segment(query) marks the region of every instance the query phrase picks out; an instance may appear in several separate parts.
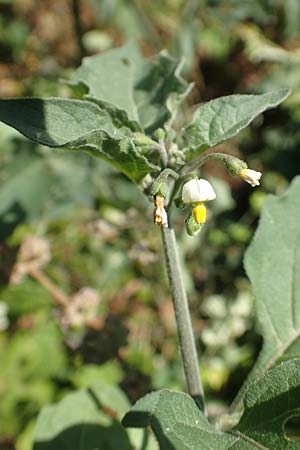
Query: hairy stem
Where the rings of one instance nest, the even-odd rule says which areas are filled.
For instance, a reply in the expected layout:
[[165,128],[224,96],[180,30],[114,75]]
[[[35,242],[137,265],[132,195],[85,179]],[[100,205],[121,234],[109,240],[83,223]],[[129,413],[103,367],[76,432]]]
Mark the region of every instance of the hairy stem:
[[192,170],[193,171],[194,171],[202,166],[208,161],[212,159],[216,159],[225,162],[232,156],[224,153],[214,152],[213,153],[209,153],[204,155],[200,155],[196,157],[183,167],[183,168],[181,172],[182,177]]
[[182,274],[177,247],[175,235],[173,228],[162,228],[162,236],[164,247],[166,264],[169,282],[172,293],[179,338],[181,352],[185,373],[188,391],[200,408],[204,411],[204,393],[199,368],[198,360],[190,315],[187,297],[184,287]]

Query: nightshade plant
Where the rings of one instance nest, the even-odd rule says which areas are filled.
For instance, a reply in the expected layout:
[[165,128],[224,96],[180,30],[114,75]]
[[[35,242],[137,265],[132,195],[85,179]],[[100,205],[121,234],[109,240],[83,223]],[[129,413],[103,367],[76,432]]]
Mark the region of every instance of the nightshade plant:
[[[279,198],[270,196],[266,202],[258,230],[246,256],[245,263],[256,297],[256,313],[264,340],[264,345],[257,362],[233,404],[229,416],[221,417],[214,426],[207,419],[203,389],[189,311],[171,216],[174,207],[185,209],[185,227],[189,235],[196,237],[206,222],[206,202],[213,200],[216,194],[208,181],[198,178],[201,167],[212,158],[223,163],[231,175],[241,177],[254,187],[258,185],[261,174],[248,168],[246,163],[231,155],[213,152],[202,154],[235,135],[263,112],[280,104],[290,93],[283,89],[259,95],[232,95],[216,99],[197,107],[191,122],[177,132],[175,125],[178,109],[192,88],[180,75],[181,64],[163,52],[148,61],[144,59],[135,45],[129,44],[122,48],[84,59],[83,64],[75,71],[69,83],[75,98],[21,98],[0,100],[0,120],[13,127],[35,142],[48,146],[67,150],[88,152],[109,162],[132,180],[154,205],[154,221],[161,229],[166,266],[173,299],[182,359],[185,372],[188,394],[164,390],[152,393],[143,398],[124,416],[129,406],[119,392],[98,385],[68,396],[57,405],[45,407],[39,417],[35,433],[34,450],[101,450],[153,449],[170,450],[201,450],[300,449],[300,442],[285,434],[285,422],[300,413],[300,291],[299,286],[300,264],[299,194],[300,180],[295,179],[287,193]],[[124,427],[135,428],[151,427],[157,440],[132,430],[127,434],[118,421],[123,416]],[[102,410],[106,408],[113,410],[110,423]]]

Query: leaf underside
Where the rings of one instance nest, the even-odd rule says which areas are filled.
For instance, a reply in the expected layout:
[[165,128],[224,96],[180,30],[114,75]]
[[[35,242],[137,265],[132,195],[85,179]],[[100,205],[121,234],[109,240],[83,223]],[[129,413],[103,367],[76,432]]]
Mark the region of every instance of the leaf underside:
[[102,109],[96,104],[88,101],[53,98],[46,99],[30,98],[21,98],[19,99],[0,100],[0,120],[19,131],[27,137],[34,141],[47,146],[72,150],[83,150],[108,161],[134,181],[139,183],[148,173],[159,170],[140,151],[133,141],[133,134],[131,130],[125,127],[116,127],[107,111]]

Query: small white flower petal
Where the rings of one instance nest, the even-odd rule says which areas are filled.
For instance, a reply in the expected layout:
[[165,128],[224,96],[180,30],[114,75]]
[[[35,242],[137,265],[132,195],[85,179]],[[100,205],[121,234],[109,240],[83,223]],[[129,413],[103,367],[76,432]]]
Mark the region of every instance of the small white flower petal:
[[263,173],[253,170],[246,168],[248,169],[243,169],[240,173],[241,178],[242,178],[253,187],[260,185],[260,183],[259,181]]
[[212,200],[216,198],[216,194],[211,184],[207,180],[201,179],[197,180],[193,179],[184,184],[182,192],[182,199],[184,203],[189,203],[204,202]]

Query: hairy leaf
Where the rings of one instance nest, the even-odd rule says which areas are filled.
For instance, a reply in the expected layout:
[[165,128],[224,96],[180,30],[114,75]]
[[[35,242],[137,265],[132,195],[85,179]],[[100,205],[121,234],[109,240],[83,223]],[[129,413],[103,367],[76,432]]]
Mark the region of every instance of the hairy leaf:
[[244,401],[244,406],[245,410],[235,431],[247,435],[250,439],[263,445],[263,448],[283,450],[298,450],[300,447],[299,441],[288,440],[284,434],[284,424],[289,418],[300,414],[300,359],[296,358],[280,364],[268,372],[257,382],[252,383],[247,390]]
[[148,132],[164,125],[174,112],[189,90],[189,85],[179,76],[180,68],[178,62],[164,53],[160,54],[149,60],[144,60],[136,45],[131,43],[121,48],[115,49],[103,54],[85,58],[82,64],[72,77],[71,82],[77,85],[83,84],[88,88],[88,97],[94,99],[110,112],[114,119],[131,128],[143,128]]
[[235,438],[221,432],[217,432],[198,408],[193,400],[187,394],[170,391],[165,389],[147,395],[138,401],[133,407],[130,412],[126,414],[122,422],[125,427],[151,427],[158,441],[161,450],[225,450],[234,442]]
[[[287,192],[280,197],[268,196],[264,206],[258,229],[251,244],[246,253],[245,260],[245,267],[252,284],[255,296],[255,312],[264,340],[264,345],[257,361],[249,377],[248,382],[258,376],[279,361],[282,357],[300,356],[300,229],[299,225],[300,203],[300,177],[296,177]],[[235,403],[239,401],[244,390],[244,385]]]
[[157,169],[140,152],[133,142],[132,132],[126,128],[118,128],[114,125],[108,112],[91,102],[86,101],[54,98],[50,99],[20,98],[21,99],[0,100],[0,120],[13,127],[32,140],[50,147],[59,147],[74,150],[85,150],[108,161],[136,182],[140,182],[146,174]]
[[142,427],[151,426],[158,440],[161,450],[258,450],[299,450],[299,442],[285,438],[283,426],[287,419],[298,414],[300,410],[300,359],[295,359],[283,363],[267,373],[257,382],[249,386],[244,402],[245,410],[240,422],[229,433],[216,430],[198,408],[192,398],[185,394],[163,390],[148,395],[137,402],[130,412],[126,414],[123,420],[124,425],[130,427]]
[[279,89],[281,90],[259,95],[233,95],[217,98],[199,107],[196,111],[193,118],[192,123],[183,130],[183,137],[187,145],[186,154],[187,161],[198,154],[221,143],[239,133],[243,128],[247,127],[254,118],[266,110],[274,107],[281,103],[289,94],[289,89]]

